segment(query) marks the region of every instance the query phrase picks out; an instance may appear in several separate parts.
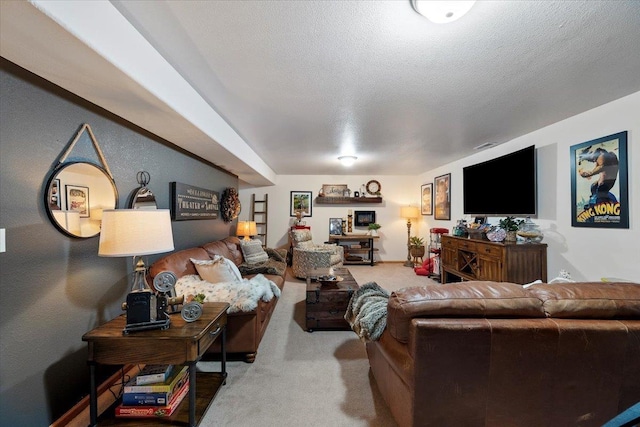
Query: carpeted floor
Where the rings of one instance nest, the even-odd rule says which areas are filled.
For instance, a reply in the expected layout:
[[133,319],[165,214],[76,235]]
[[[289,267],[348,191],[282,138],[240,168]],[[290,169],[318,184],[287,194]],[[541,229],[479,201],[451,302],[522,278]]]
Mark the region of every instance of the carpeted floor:
[[[200,424],[205,427],[234,426],[295,426],[326,427],[351,426],[392,427],[396,425],[371,375],[363,342],[351,331],[324,331],[306,332],[304,326],[306,284],[288,273],[284,290],[260,346],[256,360],[252,365],[238,361],[227,362],[228,378]],[[360,286],[372,280],[389,291],[434,282],[423,276],[417,276],[411,268],[405,267],[400,263],[380,263],[375,266],[347,266]],[[219,370],[219,362],[200,362],[198,368],[204,370]]]

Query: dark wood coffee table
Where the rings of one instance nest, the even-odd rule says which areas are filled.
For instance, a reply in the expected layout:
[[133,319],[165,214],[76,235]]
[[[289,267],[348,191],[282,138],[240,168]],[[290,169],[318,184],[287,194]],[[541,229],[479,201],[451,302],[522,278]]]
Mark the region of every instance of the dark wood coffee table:
[[337,268],[333,269],[333,274],[342,277],[342,281],[329,285],[324,285],[317,280],[318,276],[329,274],[329,268],[312,270],[308,274],[306,280],[307,284],[305,309],[306,328],[309,333],[315,330],[352,330],[344,317],[347,307],[353,293],[359,286],[347,268]]

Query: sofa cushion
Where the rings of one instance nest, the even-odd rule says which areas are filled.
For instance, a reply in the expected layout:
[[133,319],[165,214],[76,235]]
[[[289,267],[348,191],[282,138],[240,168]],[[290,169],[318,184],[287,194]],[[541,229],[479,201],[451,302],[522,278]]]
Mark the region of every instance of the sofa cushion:
[[562,318],[583,318],[608,319],[617,318],[640,319],[640,284],[630,283],[622,283],[586,282],[582,283],[536,284],[531,286],[526,291],[542,301],[544,311],[547,317]]
[[545,316],[540,299],[524,290],[521,285],[506,282],[472,281],[473,282],[454,283],[442,285],[436,284],[401,289],[392,293],[389,300],[387,318],[387,327],[393,337],[402,342],[408,342],[411,319],[419,317],[477,317],[485,318],[526,317],[540,318]]
[[210,260],[205,260],[191,259],[191,260],[195,266],[199,276],[204,280],[210,283],[231,282],[238,281],[242,279],[241,273],[233,261],[230,260],[219,255],[214,255],[214,258]]
[[269,257],[262,247],[262,242],[259,240],[250,240],[246,241],[242,240],[241,243],[241,248],[245,262],[249,264],[254,264],[263,262],[267,261]]

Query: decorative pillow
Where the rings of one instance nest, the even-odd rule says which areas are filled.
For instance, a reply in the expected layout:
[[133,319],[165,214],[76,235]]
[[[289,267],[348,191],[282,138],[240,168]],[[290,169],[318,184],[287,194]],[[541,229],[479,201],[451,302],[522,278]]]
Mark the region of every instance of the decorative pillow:
[[243,280],[240,272],[234,262],[219,255],[215,255],[213,259],[209,260],[201,260],[191,259],[200,277],[204,280],[211,283],[232,282]]
[[243,253],[244,259],[247,264],[253,264],[261,262],[267,261],[269,258],[268,254],[263,250],[262,246],[262,242],[259,240],[252,240],[246,241],[242,240],[241,243],[241,249]]

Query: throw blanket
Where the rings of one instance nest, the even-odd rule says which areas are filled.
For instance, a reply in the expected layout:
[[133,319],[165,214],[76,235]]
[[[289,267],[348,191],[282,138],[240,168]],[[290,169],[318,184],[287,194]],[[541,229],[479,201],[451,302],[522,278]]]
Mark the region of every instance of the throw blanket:
[[267,248],[266,251],[269,257],[266,261],[252,264],[244,262],[237,267],[242,275],[263,274],[270,274],[284,276],[286,269],[286,249],[275,249]]
[[274,282],[268,279],[261,274],[259,274],[250,279],[243,279],[240,281],[230,282],[210,283],[201,279],[199,275],[187,275],[179,278],[175,286],[176,295],[194,296],[200,293],[204,294],[205,298],[204,302],[226,302],[231,304],[226,313],[243,312],[247,312],[256,309],[260,299],[266,302],[270,301],[274,297],[280,297],[281,292]]
[[365,284],[355,291],[350,300],[344,317],[351,327],[354,332],[364,341],[374,341],[378,340],[386,327],[387,313],[387,306],[389,295],[388,291],[382,288],[376,282],[370,282]]

